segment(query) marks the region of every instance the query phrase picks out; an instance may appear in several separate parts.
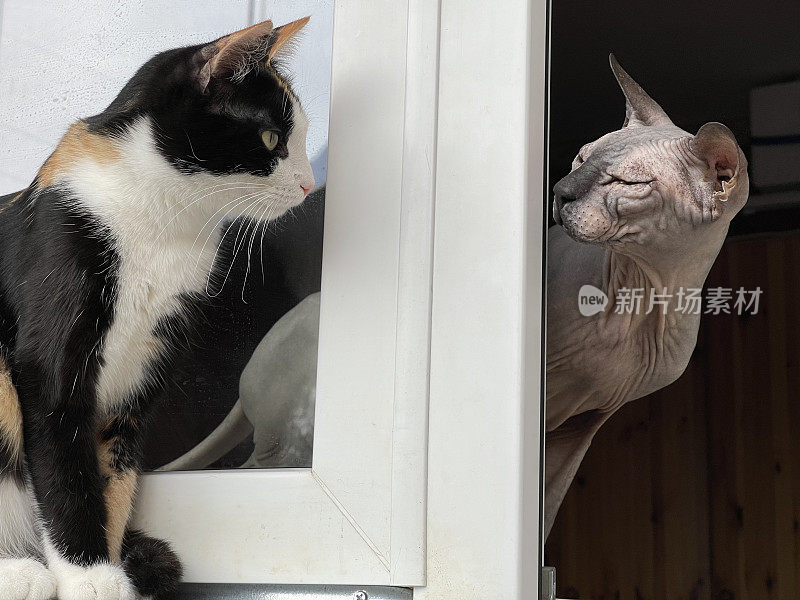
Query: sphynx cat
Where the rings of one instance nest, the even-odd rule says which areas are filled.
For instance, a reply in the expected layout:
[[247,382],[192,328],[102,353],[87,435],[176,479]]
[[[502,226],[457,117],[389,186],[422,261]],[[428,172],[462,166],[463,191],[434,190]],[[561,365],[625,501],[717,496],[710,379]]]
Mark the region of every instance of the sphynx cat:
[[[699,311],[686,311],[686,295],[691,288],[701,288],[727,234],[730,221],[748,200],[747,162],[732,132],[721,123],[706,123],[694,136],[674,125],[662,108],[623,70],[611,54],[611,68],[626,98],[626,117],[622,128],[583,146],[573,162],[571,172],[554,186],[554,216],[558,225],[550,229],[548,271],[545,535],[549,535],[558,509],[596,432],[614,412],[626,403],[649,394],[675,381],[684,372],[696,344],[700,318]],[[579,311],[578,292],[583,285],[595,286],[609,297],[605,309],[587,317]],[[630,303],[621,311],[617,300],[634,289],[643,290],[640,310]],[[649,313],[651,295],[657,302]]]

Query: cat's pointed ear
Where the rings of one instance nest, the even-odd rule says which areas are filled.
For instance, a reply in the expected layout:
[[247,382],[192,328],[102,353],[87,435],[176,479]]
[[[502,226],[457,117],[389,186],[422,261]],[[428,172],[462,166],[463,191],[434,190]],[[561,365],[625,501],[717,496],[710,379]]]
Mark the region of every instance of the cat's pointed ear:
[[723,124],[716,122],[711,122],[702,126],[689,145],[691,152],[699,159],[708,165],[709,177],[714,179],[714,198],[722,202],[727,202],[737,185],[740,171],[740,157],[739,146],[733,133]]
[[227,35],[201,48],[199,54],[202,64],[198,76],[198,80],[201,91],[205,92],[212,77],[218,77],[222,76],[235,77],[246,72],[250,67],[254,58],[265,58],[269,48],[270,39],[275,30],[271,21],[267,20]]
[[277,28],[268,20],[230,34],[204,46],[199,53],[200,66],[198,76],[200,90],[205,93],[212,78],[217,77],[226,77],[235,81],[241,79],[260,63],[267,64],[276,57],[287,52],[291,47],[291,43],[295,36],[308,22],[311,17],[305,17]]
[[295,39],[296,34],[309,22],[311,16],[308,16],[279,27],[275,29],[271,37],[267,58],[268,62],[281,55],[289,52],[292,47],[292,43]]
[[613,54],[609,55],[610,66],[626,98],[626,116],[623,127],[672,125],[671,121],[665,112],[630,76],[620,65]]

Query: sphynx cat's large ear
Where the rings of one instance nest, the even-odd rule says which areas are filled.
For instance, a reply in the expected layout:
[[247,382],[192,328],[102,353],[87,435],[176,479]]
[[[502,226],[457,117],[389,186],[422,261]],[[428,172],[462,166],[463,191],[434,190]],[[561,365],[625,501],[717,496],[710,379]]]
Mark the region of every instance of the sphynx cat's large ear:
[[659,126],[672,125],[671,121],[663,109],[636,83],[620,65],[612,53],[609,58],[611,68],[626,98],[626,116],[623,127],[651,126]]
[[732,191],[736,186],[738,178],[740,165],[739,148],[734,134],[723,124],[716,122],[711,122],[702,126],[690,143],[691,152],[699,159],[708,165],[709,177],[714,178],[714,197],[723,202],[727,201]]

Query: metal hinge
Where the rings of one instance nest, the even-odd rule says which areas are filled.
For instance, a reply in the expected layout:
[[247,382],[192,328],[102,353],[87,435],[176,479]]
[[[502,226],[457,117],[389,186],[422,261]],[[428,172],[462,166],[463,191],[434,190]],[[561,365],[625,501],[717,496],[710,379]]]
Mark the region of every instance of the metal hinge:
[[556,595],[556,571],[555,567],[546,566],[542,568],[540,598],[542,600],[559,600]]
[[178,600],[412,600],[413,594],[411,589],[395,587],[316,585],[279,585],[237,584],[182,584]]

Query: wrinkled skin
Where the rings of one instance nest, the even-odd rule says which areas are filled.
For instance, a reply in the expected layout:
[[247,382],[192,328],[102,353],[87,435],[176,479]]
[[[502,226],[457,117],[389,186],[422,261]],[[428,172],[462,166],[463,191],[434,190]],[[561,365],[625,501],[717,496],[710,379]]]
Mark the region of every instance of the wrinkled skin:
[[[627,98],[624,127],[584,146],[573,162],[571,172],[554,186],[556,226],[549,231],[548,294],[545,530],[548,535],[558,509],[596,431],[622,405],[660,389],[677,379],[684,371],[696,344],[700,315],[676,311],[678,289],[701,288],[727,234],[729,222],[748,200],[747,162],[730,130],[717,123],[705,124],[695,136],[675,126],[660,107],[622,69],[611,56],[612,68]],[[610,301],[604,311],[587,318],[578,311],[578,291],[586,283],[605,291]],[[616,314],[615,307],[621,288],[645,289],[640,314]],[[672,294],[667,306],[646,314],[650,292]]]

